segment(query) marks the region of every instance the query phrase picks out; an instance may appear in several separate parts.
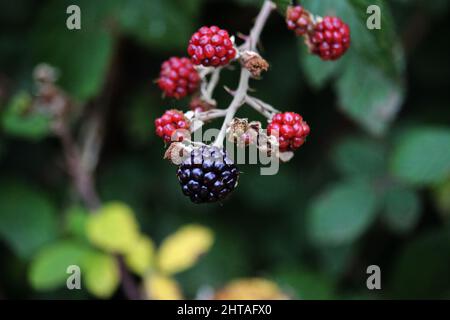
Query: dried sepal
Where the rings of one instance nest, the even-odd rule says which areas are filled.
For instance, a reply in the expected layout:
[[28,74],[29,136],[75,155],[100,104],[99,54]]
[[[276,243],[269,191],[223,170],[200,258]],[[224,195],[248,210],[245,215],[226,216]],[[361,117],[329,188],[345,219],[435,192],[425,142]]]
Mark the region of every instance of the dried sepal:
[[192,150],[192,147],[185,144],[186,143],[178,142],[174,142],[169,145],[169,146],[166,151],[163,158],[167,160],[173,164],[178,165],[189,155]]
[[248,145],[257,143],[258,137],[260,133],[261,129],[261,123],[257,121],[248,122],[247,119],[234,118],[230,124],[227,130],[227,137],[229,141],[237,144],[238,146],[243,147]]
[[242,66],[248,70],[254,78],[258,78],[262,75],[261,74],[263,71],[267,71],[269,68],[269,63],[256,52],[247,50],[243,52],[242,52],[240,56],[240,59]]
[[278,141],[275,136],[270,135],[269,137],[266,132],[261,130],[261,131],[258,136],[258,145],[257,145],[260,152],[265,154],[268,156],[272,156],[272,155],[277,153],[279,149],[279,145]]

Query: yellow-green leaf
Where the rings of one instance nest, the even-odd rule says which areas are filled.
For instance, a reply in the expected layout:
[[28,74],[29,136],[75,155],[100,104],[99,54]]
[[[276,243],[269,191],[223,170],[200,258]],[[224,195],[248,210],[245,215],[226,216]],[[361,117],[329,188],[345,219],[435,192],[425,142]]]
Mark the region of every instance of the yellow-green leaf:
[[132,210],[125,204],[118,202],[113,202],[104,205],[97,213],[89,217],[87,224],[87,234],[90,241],[98,247],[109,252],[120,253],[125,254],[131,250],[139,238],[139,227]]
[[164,240],[159,250],[158,261],[159,270],[167,274],[173,274],[189,268],[194,265],[200,256],[209,250],[213,243],[214,239],[213,232],[208,228],[198,225],[188,225],[181,228],[175,233]]
[[84,266],[82,272],[83,278],[87,289],[90,293],[99,298],[107,299],[114,293],[118,286],[120,281],[120,274],[118,265],[116,259],[111,255],[99,252],[94,252],[85,257]]
[[131,270],[137,274],[142,275],[150,268],[154,261],[155,247],[153,241],[148,237],[143,235],[128,253],[125,257],[125,261],[127,265]]
[[66,271],[70,265],[76,265],[81,266],[85,256],[90,252],[90,248],[72,241],[61,241],[45,247],[41,250],[38,253],[31,263],[28,276],[32,287],[37,290],[52,290],[57,288],[63,286],[69,275]]
[[144,284],[146,296],[148,299],[159,300],[179,300],[183,298],[181,291],[177,282],[173,278],[165,276],[161,274],[155,273],[150,273],[144,280]]

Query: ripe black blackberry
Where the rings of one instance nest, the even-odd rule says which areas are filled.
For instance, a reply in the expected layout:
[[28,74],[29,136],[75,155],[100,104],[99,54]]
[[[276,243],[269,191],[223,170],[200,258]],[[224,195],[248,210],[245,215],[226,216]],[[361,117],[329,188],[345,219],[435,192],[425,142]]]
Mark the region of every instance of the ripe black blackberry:
[[226,151],[214,146],[204,146],[193,150],[189,156],[182,162],[177,171],[177,175],[184,194],[190,198],[193,203],[200,203],[215,202],[223,199],[234,190],[237,185],[239,174],[239,170],[232,160],[227,157]]

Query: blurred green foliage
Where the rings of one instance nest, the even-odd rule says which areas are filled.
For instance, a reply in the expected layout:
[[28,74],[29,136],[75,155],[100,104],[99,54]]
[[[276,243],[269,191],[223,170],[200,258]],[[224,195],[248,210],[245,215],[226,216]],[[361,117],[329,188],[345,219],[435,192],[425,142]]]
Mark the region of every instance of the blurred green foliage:
[[[61,147],[49,132],[47,115],[26,112],[33,92],[32,71],[36,63],[45,62],[59,68],[60,84],[88,113],[90,107],[99,101],[106,103],[105,145],[101,155],[96,181],[102,201],[123,201],[131,207],[142,233],[150,235],[158,247],[167,236],[184,224],[200,223],[214,231],[215,241],[209,252],[195,266],[174,276],[187,298],[195,297],[199,288],[211,286],[217,289],[234,278],[259,276],[276,281],[285,291],[298,298],[450,298],[450,241],[449,237],[450,197],[450,94],[448,90],[450,45],[441,39],[450,29],[447,22],[450,17],[449,1],[361,0],[302,0],[304,6],[318,15],[338,14],[351,26],[352,47],[344,58],[335,63],[324,62],[308,54],[303,43],[285,28],[282,8],[269,20],[262,37],[261,53],[272,65],[261,81],[253,81],[254,94],[280,109],[300,112],[312,128],[311,136],[292,161],[282,165],[276,176],[260,176],[258,166],[243,166],[239,186],[233,196],[221,205],[194,206],[181,194],[173,167],[163,160],[163,143],[153,135],[153,119],[169,108],[187,109],[187,101],[163,100],[153,81],[158,75],[160,63],[172,55],[185,55],[186,44],[192,32],[202,25],[217,24],[235,34],[249,31],[262,0],[215,1],[203,0],[182,0],[42,1],[18,0],[0,3],[0,297],[57,298],[122,297],[118,287],[118,267],[112,255],[93,247],[86,233],[88,214],[73,191],[62,164]],[[59,289],[66,279],[65,267],[68,261],[84,266],[87,291],[78,292]],[[382,291],[369,291],[366,287],[366,267],[372,264],[380,265],[382,272]],[[82,14],[82,30],[73,32],[65,27],[68,4],[79,4]],[[366,7],[377,3],[382,9],[382,30],[366,29]],[[224,85],[235,88],[237,72],[225,72],[222,78]],[[231,99],[219,88],[216,93],[219,105],[224,108]],[[258,115],[243,110],[242,115],[261,120]],[[284,6],[290,1],[278,1]]]

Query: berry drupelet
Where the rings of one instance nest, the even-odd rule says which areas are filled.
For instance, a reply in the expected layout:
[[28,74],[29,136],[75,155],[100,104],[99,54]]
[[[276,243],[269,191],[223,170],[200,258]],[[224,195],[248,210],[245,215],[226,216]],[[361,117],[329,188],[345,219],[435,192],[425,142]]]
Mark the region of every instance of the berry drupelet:
[[155,119],[156,134],[160,137],[167,143],[169,143],[173,141],[177,141],[181,142],[189,133],[190,122],[184,116],[183,112],[176,110],[168,110],[159,118]]
[[302,146],[310,132],[310,128],[300,115],[296,113],[292,112],[287,112],[283,113],[279,113],[274,115],[270,123],[267,128],[267,134],[276,136],[278,138],[279,146],[279,150],[282,152],[289,151],[293,151],[297,149]]
[[297,5],[299,6],[289,6],[286,12],[286,21],[288,29],[295,31],[296,35],[301,36],[307,34],[308,30],[312,25],[312,21],[310,13],[303,8],[304,7]]
[[178,168],[177,175],[184,194],[190,198],[193,203],[210,203],[225,199],[237,186],[239,175],[239,170],[232,160],[227,157],[226,151],[214,146],[203,146],[193,150],[190,155],[186,158]]
[[347,51],[350,46],[351,39],[350,36],[350,29],[348,25],[343,22],[340,18],[327,16],[325,17],[319,22],[315,24],[314,28],[309,37],[310,47],[312,52],[324,60],[337,60]]
[[208,27],[204,26],[194,33],[190,39],[187,51],[192,60],[195,65],[211,66],[215,67],[227,65],[230,61],[236,57],[237,52],[231,39],[227,31],[215,26]]
[[171,97],[176,99],[180,99],[198,90],[200,82],[200,77],[192,62],[186,57],[178,58],[180,57],[172,57],[164,62],[161,67],[160,76],[157,82],[159,86],[166,96]]

